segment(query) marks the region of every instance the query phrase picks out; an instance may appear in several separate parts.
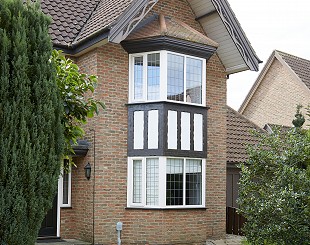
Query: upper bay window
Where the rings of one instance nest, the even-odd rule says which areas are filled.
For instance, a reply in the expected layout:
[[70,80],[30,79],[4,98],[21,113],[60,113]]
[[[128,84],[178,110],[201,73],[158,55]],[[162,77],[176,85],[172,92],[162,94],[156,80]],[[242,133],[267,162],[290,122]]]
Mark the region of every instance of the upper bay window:
[[130,54],[130,88],[129,103],[139,102],[160,101],[165,101],[167,100],[205,106],[205,102],[206,60],[204,59],[191,56],[168,51],[159,51],[155,52],[151,52],[135,54]]

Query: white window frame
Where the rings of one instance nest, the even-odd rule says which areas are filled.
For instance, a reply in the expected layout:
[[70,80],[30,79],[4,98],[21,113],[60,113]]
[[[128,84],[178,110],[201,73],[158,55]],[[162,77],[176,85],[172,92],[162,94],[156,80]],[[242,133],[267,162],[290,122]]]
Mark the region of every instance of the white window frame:
[[[129,54],[129,92],[128,99],[129,97],[129,103],[154,102],[155,101],[169,101],[175,103],[180,103],[201,106],[206,106],[206,59],[174,52],[163,50],[157,51],[147,52],[141,53]],[[202,103],[200,104],[196,103],[186,102],[186,96],[184,96],[184,101],[180,101],[170,100],[167,99],[167,66],[168,54],[172,54],[179,55],[184,57],[184,91],[186,91],[186,62],[187,58],[191,58],[203,61],[202,62]],[[160,94],[158,100],[148,100],[147,97],[147,54],[153,54],[158,52],[160,55]],[[142,99],[135,99],[134,96],[134,57],[140,57],[143,56],[143,94]]]
[[64,171],[62,168],[61,173],[61,174],[59,178],[59,187],[60,207],[71,207],[71,166],[69,166],[68,173],[68,203],[64,203],[63,196],[63,177]]
[[[206,178],[206,160],[199,158],[192,158],[170,157],[162,157],[164,156],[158,157],[151,156],[149,157],[128,157],[128,165],[127,188],[127,207],[132,208],[141,208],[150,209],[155,208],[168,209],[189,208],[187,209],[194,208],[205,208],[205,200]],[[166,205],[166,167],[167,159],[180,159],[184,160],[191,159],[201,160],[202,164],[202,196],[201,205],[186,205],[185,199],[187,195],[183,195],[183,205]],[[159,204],[155,206],[146,204],[146,160],[151,158],[155,159],[153,158],[159,159]],[[141,203],[133,203],[133,161],[135,160],[142,160],[142,199]],[[186,186],[186,175],[184,171],[184,180],[183,182]],[[186,188],[184,188],[184,192],[186,192]]]

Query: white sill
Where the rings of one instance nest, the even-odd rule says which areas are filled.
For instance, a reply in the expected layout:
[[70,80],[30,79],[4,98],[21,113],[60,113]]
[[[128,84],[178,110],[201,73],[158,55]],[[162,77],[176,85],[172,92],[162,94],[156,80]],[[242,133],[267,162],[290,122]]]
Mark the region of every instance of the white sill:
[[207,107],[206,105],[194,103],[185,102],[181,101],[167,100],[151,100],[145,101],[143,100],[139,101],[141,100],[138,100],[134,101],[129,101],[128,104],[144,104],[165,102],[174,103],[176,104],[187,105],[201,107]]
[[72,208],[71,204],[60,204],[60,208]]
[[167,206],[163,207],[155,206],[127,206],[126,209],[143,209],[160,210],[170,210],[187,209],[208,209],[204,206],[200,205],[196,205],[196,206],[191,205],[185,206],[185,205],[183,206]]

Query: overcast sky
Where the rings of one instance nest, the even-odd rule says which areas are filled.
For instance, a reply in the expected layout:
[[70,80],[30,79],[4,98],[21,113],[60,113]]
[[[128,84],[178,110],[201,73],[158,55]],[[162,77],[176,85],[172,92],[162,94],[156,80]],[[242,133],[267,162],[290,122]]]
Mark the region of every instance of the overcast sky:
[[251,43],[258,56],[263,62],[260,66],[259,72],[254,72],[248,71],[230,75],[227,84],[228,93],[227,104],[237,110],[240,106],[252,85],[256,79],[273,50],[278,50],[310,60],[310,0],[228,0],[247,37]]

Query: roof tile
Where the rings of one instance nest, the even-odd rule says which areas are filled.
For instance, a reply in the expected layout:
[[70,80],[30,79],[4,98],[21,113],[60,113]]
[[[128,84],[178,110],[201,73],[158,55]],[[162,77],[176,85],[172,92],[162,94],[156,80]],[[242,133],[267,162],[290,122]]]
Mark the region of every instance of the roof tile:
[[291,68],[296,74],[305,84],[310,90],[310,60],[308,60],[286,53],[280,51],[276,51]]
[[259,142],[258,138],[250,132],[253,131],[265,132],[265,131],[239,113],[228,106],[227,107],[227,163],[238,163],[245,162],[248,158],[247,149],[248,145],[255,145]]
[[[183,22],[175,18],[165,17],[163,19],[165,23],[161,23],[159,15],[152,15],[141,23],[137,27],[125,40],[131,40],[142,39],[157,36],[167,36],[175,38],[189,41],[203,44],[215,47],[219,47],[217,43],[204,35]],[[165,27],[161,26],[165,24]]]
[[[51,35],[53,43],[56,44],[66,45],[70,46],[76,36],[77,32],[78,34],[89,18],[92,12],[95,8],[100,0],[45,0],[41,0],[41,7],[43,12],[48,15],[51,16],[52,20],[49,31]],[[69,34],[67,28],[64,28],[70,26]],[[72,36],[71,32],[76,34]]]

